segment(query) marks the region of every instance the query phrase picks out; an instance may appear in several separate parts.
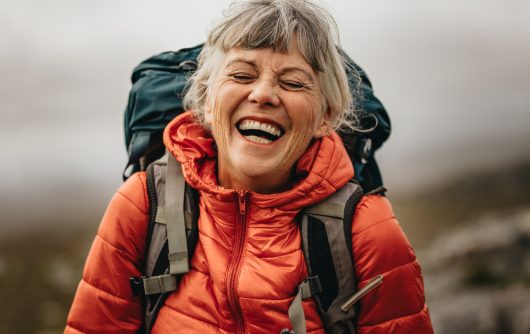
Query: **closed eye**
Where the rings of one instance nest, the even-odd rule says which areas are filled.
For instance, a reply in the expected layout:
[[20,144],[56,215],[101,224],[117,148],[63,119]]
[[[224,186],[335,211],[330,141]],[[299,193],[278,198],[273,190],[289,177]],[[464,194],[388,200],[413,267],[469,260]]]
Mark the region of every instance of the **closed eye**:
[[254,76],[250,75],[252,74],[244,73],[236,73],[231,75],[234,80],[238,82],[245,83],[250,82],[254,80]]
[[281,84],[285,88],[289,90],[295,90],[293,91],[305,89],[304,88],[306,87],[305,84],[297,81],[282,81]]

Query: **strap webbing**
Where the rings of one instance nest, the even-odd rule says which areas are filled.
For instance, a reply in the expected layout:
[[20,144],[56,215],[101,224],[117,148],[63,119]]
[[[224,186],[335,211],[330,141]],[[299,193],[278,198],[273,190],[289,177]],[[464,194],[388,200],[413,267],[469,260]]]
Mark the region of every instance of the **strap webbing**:
[[170,273],[171,275],[182,274],[189,271],[187,246],[184,216],[182,213],[184,208],[184,196],[185,182],[182,173],[181,167],[172,154],[168,154],[168,158],[166,175],[165,198],[165,210],[167,221],[167,229],[169,254],[168,254]]
[[166,225],[167,223],[167,216],[165,207],[161,206],[158,206],[157,209],[155,220],[157,223]]
[[175,276],[171,275],[161,275],[145,278],[143,278],[143,282],[145,295],[159,294],[162,293],[173,291],[177,289],[177,281]]
[[299,289],[295,297],[288,310],[288,315],[292,326],[296,334],[306,334],[306,329],[305,316],[302,305],[301,300],[302,302],[302,289]]
[[295,297],[288,310],[288,314],[294,333],[299,334],[306,334],[306,330],[305,315],[302,305],[302,300],[305,299],[310,298],[322,290],[318,276],[313,276],[307,278],[299,284],[297,293]]

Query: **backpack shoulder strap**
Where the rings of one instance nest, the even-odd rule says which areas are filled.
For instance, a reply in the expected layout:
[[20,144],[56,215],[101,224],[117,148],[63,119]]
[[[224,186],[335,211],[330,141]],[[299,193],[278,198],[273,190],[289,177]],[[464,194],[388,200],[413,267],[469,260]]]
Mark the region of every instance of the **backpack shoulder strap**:
[[185,183],[180,165],[171,154],[166,153],[162,158],[149,165],[147,169],[147,190],[150,204],[147,249],[145,264],[144,276],[131,278],[131,286],[134,294],[143,297],[145,313],[145,324],[144,333],[149,333],[160,308],[169,294],[177,288],[180,277],[189,270],[189,265],[198,237],[198,194],[195,190]]
[[169,265],[169,274],[174,275],[183,274],[189,271],[187,244],[184,217],[184,207],[185,183],[182,173],[181,165],[175,159],[172,154],[167,154],[168,159],[167,164],[165,194],[165,205],[164,209],[167,220],[167,231],[169,254],[168,253]]
[[303,210],[301,217],[301,224],[302,246],[308,270],[308,278],[301,283],[293,303],[289,309],[289,316],[295,333],[305,333],[305,319],[300,300],[312,297],[315,301],[326,329],[326,333],[336,334],[341,333],[352,333],[355,329],[355,308],[351,307],[344,311],[341,307],[355,292],[356,286],[351,236],[353,216],[358,202],[363,195],[363,190],[357,181],[353,180],[325,200]]

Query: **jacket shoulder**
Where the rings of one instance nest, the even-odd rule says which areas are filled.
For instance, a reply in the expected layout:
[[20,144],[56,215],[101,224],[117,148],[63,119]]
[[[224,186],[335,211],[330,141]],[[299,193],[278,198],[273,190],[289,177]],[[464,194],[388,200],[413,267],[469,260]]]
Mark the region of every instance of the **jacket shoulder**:
[[370,195],[362,198],[356,209],[352,227],[353,254],[358,287],[366,285],[369,280],[378,275],[383,275],[383,283],[364,297],[361,301],[358,319],[359,333],[433,333],[428,312],[425,303],[423,280],[420,266],[411,245],[400,226],[395,216],[389,201],[381,195]]
[[147,224],[149,205],[146,183],[146,176],[145,172],[138,172],[133,175],[125,182],[120,187],[111,200],[105,212],[99,227],[97,235],[113,246],[118,250],[122,251],[128,254],[130,260],[139,261],[139,254],[143,259],[146,243]]
[[362,277],[370,278],[383,272],[388,271],[397,266],[408,263],[416,259],[414,252],[407,238],[401,228],[395,216],[389,201],[384,196],[378,195],[370,195],[362,198],[356,208],[352,228],[352,236],[355,259],[356,264],[361,270],[358,274]]
[[148,223],[148,204],[145,173],[136,173],[125,182],[113,196],[104,214],[86,261],[82,279],[79,285],[68,317],[66,332],[131,333],[136,332],[141,324],[141,300],[137,297],[133,296],[128,283],[130,276],[142,276],[145,253]]

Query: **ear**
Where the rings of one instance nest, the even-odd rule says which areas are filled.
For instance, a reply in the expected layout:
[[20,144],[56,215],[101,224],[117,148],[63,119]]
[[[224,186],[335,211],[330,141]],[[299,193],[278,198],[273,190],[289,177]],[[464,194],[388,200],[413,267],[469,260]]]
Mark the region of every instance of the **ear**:
[[330,134],[331,132],[331,127],[326,123],[325,123],[319,127],[315,133],[314,138],[321,138]]

